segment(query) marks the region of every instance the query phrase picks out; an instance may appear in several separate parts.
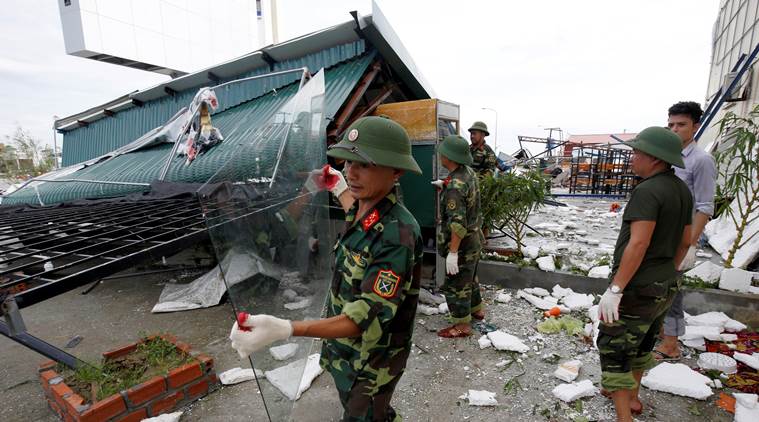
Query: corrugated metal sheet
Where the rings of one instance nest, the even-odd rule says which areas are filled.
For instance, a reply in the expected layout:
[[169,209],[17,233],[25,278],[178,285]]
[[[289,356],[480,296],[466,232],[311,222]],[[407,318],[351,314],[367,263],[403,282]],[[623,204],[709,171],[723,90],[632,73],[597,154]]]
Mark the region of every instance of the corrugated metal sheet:
[[[251,131],[267,122],[297,91],[297,84],[291,84],[275,92],[271,92],[263,96],[217,113],[213,116],[213,123],[225,135],[225,140],[205,154],[201,155],[191,164],[186,167],[184,157],[174,157],[166,181],[205,183],[221,167],[228,162],[232,163],[235,174],[241,177],[255,177],[255,157],[242,153],[239,145],[246,140]],[[172,148],[172,144],[164,144],[155,147],[122,155],[105,162],[92,165],[69,176],[71,179],[139,182],[148,183],[158,178],[163,164]],[[376,55],[370,52],[363,56],[328,69],[325,74],[325,117],[330,118],[336,113]],[[39,196],[45,204],[59,203],[76,199],[120,196],[135,192],[146,191],[146,186],[108,185],[77,182],[45,183],[38,187]],[[2,204],[39,203],[35,189],[25,188],[5,197]],[[273,165],[278,143],[269,146],[260,162]],[[295,149],[303,147],[294,143],[288,146]],[[126,127],[122,121],[117,127]],[[322,146],[326,140],[321,138]]]
[[[65,132],[63,142],[63,166],[69,166],[107,153],[134,140],[151,129],[161,125],[183,107],[190,103],[199,86],[179,92],[172,97],[168,96],[147,102],[141,107],[136,107],[119,112],[112,117],[95,121],[88,126]],[[273,70],[279,71],[307,66],[311,72],[315,72],[322,68],[327,68],[365,53],[367,49],[363,39],[353,42],[337,46],[293,60],[276,63]],[[226,87],[216,92],[222,109],[218,113],[264,94],[274,89],[278,89],[300,78],[296,73],[269,78],[265,78]],[[269,68],[262,68],[221,81],[226,81],[269,73]]]

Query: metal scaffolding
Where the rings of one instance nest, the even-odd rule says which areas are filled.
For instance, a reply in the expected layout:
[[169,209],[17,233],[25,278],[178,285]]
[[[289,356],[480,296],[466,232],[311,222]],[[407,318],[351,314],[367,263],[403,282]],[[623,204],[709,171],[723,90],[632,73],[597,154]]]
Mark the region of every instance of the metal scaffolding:
[[569,194],[627,195],[635,187],[637,180],[630,165],[632,154],[632,149],[615,147],[610,144],[589,146],[579,145],[574,148],[570,164],[570,175]]

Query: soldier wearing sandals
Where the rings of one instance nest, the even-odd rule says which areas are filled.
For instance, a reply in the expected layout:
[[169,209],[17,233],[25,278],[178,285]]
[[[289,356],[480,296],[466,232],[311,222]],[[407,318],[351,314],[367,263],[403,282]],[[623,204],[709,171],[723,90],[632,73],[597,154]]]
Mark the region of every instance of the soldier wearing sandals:
[[465,337],[471,334],[471,319],[485,319],[479,284],[475,275],[484,239],[481,229],[482,223],[478,177],[476,172],[471,168],[472,158],[467,141],[459,135],[448,135],[441,143],[439,149],[441,164],[450,172],[446,180],[433,182],[440,190],[440,201],[441,229],[438,239],[438,252],[446,258],[446,277],[442,290],[446,298],[453,325],[439,331],[438,335],[445,338]]

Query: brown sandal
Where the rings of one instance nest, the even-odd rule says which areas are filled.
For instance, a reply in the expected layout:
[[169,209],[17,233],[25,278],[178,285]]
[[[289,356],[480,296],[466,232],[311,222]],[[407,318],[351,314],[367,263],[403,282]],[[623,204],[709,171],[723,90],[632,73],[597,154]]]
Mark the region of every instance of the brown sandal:
[[471,317],[477,320],[483,320],[485,319],[485,315],[483,311],[478,311],[476,312],[471,314]]
[[440,337],[447,338],[461,338],[470,336],[472,332],[466,332],[459,329],[454,326],[450,326],[450,327],[439,330],[436,334]]

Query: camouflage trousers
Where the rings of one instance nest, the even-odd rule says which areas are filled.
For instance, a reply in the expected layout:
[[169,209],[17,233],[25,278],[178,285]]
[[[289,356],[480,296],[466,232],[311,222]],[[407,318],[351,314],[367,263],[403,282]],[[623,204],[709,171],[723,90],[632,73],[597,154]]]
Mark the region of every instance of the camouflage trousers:
[[452,322],[455,324],[467,323],[471,321],[471,314],[476,312],[482,309],[482,302],[480,288],[476,273],[479,260],[479,250],[477,252],[459,256],[459,272],[455,275],[446,275],[445,281],[442,287],[441,292],[445,295]]
[[[399,422],[403,419],[390,405],[394,390],[404,371],[399,372],[389,375],[390,371],[384,375],[385,381],[381,386],[368,372],[362,376],[356,376],[353,383],[347,391],[338,387],[344,378],[345,374],[340,372],[331,373],[335,380],[340,400],[344,410],[342,422]],[[404,363],[409,353],[409,349],[397,352],[407,355],[403,358]]]
[[619,308],[620,320],[610,324],[600,322],[597,344],[599,350],[602,373],[601,385],[608,391],[631,390],[638,387],[632,372],[640,372],[653,367],[656,363],[651,353],[653,349],[664,319],[675,295],[679,290],[679,278],[655,282],[641,288],[625,289]]

